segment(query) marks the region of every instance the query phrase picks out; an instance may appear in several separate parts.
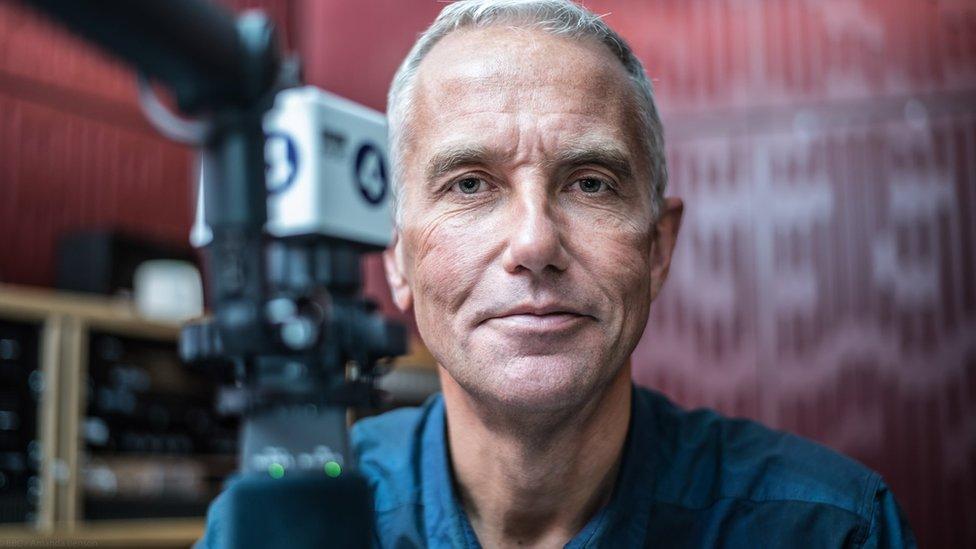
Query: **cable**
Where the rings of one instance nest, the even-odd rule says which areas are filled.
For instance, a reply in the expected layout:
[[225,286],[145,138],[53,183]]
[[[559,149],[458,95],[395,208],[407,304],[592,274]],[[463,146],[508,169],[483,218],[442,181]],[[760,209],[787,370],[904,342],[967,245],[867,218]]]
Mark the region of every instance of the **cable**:
[[148,79],[144,74],[140,73],[138,79],[139,103],[144,113],[155,129],[168,138],[175,141],[197,147],[203,146],[212,128],[212,124],[206,121],[186,119],[173,114],[160,100]]

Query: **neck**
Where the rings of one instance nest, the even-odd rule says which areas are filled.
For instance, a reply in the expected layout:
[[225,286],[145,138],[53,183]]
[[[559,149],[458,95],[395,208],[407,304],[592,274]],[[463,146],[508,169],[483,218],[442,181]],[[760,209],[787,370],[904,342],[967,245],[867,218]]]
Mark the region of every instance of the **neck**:
[[441,378],[446,408],[451,461],[462,504],[479,539],[484,547],[523,546],[561,546],[575,535],[610,498],[619,467],[630,417],[631,395],[630,366],[629,361],[602,391],[586,402],[578,403],[564,413],[554,412],[519,420],[471,397],[441,368]]

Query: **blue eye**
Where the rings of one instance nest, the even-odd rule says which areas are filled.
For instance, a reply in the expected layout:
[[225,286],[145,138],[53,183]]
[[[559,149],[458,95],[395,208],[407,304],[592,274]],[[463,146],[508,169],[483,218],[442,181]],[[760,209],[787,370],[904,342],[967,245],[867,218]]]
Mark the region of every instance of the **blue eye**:
[[592,178],[583,178],[576,181],[582,192],[590,194],[597,193],[604,189],[608,185],[603,180]]
[[484,182],[482,179],[469,177],[460,180],[455,183],[455,185],[460,192],[464,194],[475,194],[480,190]]

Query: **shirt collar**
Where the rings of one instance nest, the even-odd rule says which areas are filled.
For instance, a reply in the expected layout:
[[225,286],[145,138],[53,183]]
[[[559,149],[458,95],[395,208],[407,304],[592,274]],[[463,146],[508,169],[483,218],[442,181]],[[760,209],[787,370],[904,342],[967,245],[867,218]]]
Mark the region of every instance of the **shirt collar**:
[[422,436],[421,461],[423,510],[424,525],[428,543],[432,547],[471,547],[466,530],[470,530],[470,526],[454,492],[451,469],[447,450],[445,413],[443,395],[438,395],[432,406]]
[[[655,469],[660,466],[657,453],[651,451],[653,412],[647,398],[632,385],[631,416],[619,473],[611,499],[565,547],[572,548],[603,546],[638,546],[643,544],[647,527],[647,518],[652,498]],[[430,410],[430,414],[422,435],[421,463],[424,524],[430,546],[480,547],[454,489],[447,447],[445,413],[443,397],[439,395]]]

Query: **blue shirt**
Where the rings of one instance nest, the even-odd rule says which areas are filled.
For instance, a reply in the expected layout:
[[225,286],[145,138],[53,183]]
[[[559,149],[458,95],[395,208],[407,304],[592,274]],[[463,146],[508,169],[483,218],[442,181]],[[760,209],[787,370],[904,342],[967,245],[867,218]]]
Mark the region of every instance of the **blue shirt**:
[[[893,496],[878,474],[850,459],[805,439],[768,429],[752,421],[725,418],[709,410],[683,411],[655,392],[634,387],[631,420],[619,473],[612,498],[565,547],[915,547],[915,540]],[[447,452],[444,402],[437,394],[419,408],[400,409],[358,422],[350,433],[361,471],[374,490],[375,546],[387,548],[427,547],[438,548],[472,548],[481,547],[456,494]],[[219,547],[220,497],[208,511],[207,534],[198,547]]]

